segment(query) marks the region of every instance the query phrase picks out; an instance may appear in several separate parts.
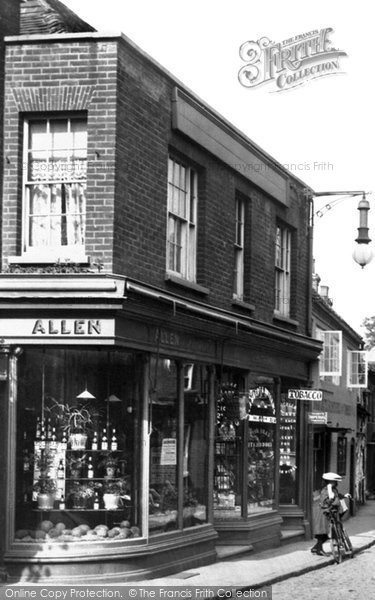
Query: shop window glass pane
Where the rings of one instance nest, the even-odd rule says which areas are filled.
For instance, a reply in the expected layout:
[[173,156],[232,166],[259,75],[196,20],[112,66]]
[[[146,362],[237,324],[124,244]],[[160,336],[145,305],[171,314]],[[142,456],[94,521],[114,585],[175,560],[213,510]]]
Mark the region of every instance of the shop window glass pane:
[[184,371],[184,437],[183,452],[184,456],[183,467],[183,487],[184,491],[183,508],[183,527],[189,527],[198,525],[207,521],[207,462],[208,442],[207,438],[208,418],[208,386],[206,368],[198,364],[186,364]]
[[168,359],[160,359],[152,358],[150,366],[150,418],[151,424],[150,447],[150,478],[149,501],[149,534],[153,534],[176,529],[178,525],[177,520],[178,501],[177,456],[178,399],[177,395],[178,383],[177,372],[175,362]]
[[230,519],[241,518],[242,498],[242,429],[238,413],[239,397],[236,384],[226,383],[221,386],[217,402],[217,419],[215,443],[214,499],[214,513],[215,519]]
[[286,394],[282,394],[280,409],[280,455],[279,478],[279,500],[280,504],[295,504],[297,501],[297,459],[296,455],[297,447],[297,429],[296,425],[297,419],[297,402],[294,400],[289,400]]
[[118,540],[130,540],[140,537],[141,510],[137,503],[139,496],[140,461],[139,438],[137,367],[135,356],[129,353],[99,351],[59,350],[39,351],[35,349],[23,351],[18,363],[17,454],[15,541],[59,543],[80,543],[98,541],[108,543]]
[[249,389],[248,428],[248,470],[247,503],[248,514],[270,510],[274,507],[275,448],[276,420],[275,405],[272,390],[265,386],[260,386]]

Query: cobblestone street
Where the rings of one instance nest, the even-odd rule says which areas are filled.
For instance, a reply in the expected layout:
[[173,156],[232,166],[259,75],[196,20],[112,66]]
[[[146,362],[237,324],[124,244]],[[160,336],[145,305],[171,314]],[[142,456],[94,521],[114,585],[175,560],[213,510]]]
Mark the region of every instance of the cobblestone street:
[[294,577],[273,585],[273,600],[354,600],[363,600],[375,597],[375,575],[374,570],[375,546],[357,555],[352,559],[347,559],[339,565],[331,565],[319,570],[310,572],[298,577]]

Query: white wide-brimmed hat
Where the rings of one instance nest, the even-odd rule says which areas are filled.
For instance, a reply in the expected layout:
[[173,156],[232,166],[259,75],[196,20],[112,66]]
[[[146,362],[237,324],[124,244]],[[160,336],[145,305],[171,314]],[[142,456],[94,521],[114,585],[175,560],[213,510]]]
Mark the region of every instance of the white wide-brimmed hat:
[[324,480],[331,481],[341,481],[342,479],[342,477],[336,473],[332,472],[327,472],[322,475],[322,479]]

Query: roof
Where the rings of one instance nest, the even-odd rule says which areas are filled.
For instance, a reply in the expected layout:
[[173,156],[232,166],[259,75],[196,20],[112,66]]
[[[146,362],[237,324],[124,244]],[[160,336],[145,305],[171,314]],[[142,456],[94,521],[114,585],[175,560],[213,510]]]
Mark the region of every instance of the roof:
[[20,33],[22,35],[61,33],[68,33],[91,32],[96,30],[92,26],[85,22],[59,0],[21,0]]
[[319,308],[323,309],[326,315],[334,321],[338,328],[344,331],[354,339],[359,345],[363,340],[361,335],[357,332],[337,313],[333,309],[321,296],[320,294],[313,289],[312,291],[313,307],[313,313]]

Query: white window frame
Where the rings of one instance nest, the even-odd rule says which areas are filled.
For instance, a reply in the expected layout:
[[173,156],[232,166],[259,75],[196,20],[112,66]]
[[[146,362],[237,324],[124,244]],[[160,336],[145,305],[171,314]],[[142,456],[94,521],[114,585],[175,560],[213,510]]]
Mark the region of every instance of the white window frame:
[[167,273],[172,274],[192,282],[196,282],[196,263],[197,221],[198,183],[197,172],[189,165],[182,161],[170,156],[168,160],[168,196],[167,219],[167,262],[166,267]]
[[[342,330],[318,330],[317,334],[323,342],[323,347],[320,359],[319,371],[321,377],[329,376],[334,377],[342,375]],[[327,361],[331,368],[325,368],[327,365]]]
[[[69,168],[70,163],[66,163],[66,169],[61,169],[62,178],[48,177],[49,167],[52,151],[52,145],[39,151],[45,153],[47,159],[45,172],[46,176],[36,180],[29,176],[29,163],[31,151],[29,147],[29,141],[30,123],[37,121],[45,122],[47,126],[47,134],[50,130],[51,121],[68,120],[68,132],[73,120],[79,119],[86,122],[87,128],[87,119],[84,115],[67,113],[57,115],[25,118],[23,128],[23,199],[22,242],[22,259],[43,262],[55,262],[59,260],[71,260],[79,262],[87,262],[85,254],[86,222],[87,180],[87,142],[85,148],[66,148],[67,151],[80,150],[86,151],[86,155],[84,159],[86,177],[69,177],[69,173],[74,173],[74,169]],[[30,244],[30,191],[32,186],[39,183],[48,186],[83,184],[85,194],[83,210],[79,213],[83,224],[83,243],[69,244],[56,244],[34,245]],[[60,214],[65,214],[69,216],[68,212]],[[53,216],[52,212],[48,213]]]
[[[367,388],[368,384],[368,367],[367,352],[358,350],[352,351],[349,350],[347,353],[347,388]],[[360,368],[361,364],[363,367],[363,372],[361,372]]]
[[245,201],[241,198],[236,198],[235,203],[235,231],[234,254],[233,292],[233,298],[242,301],[244,296],[244,246],[245,224]]
[[281,225],[277,225],[276,229],[275,250],[275,313],[285,317],[290,317],[291,283],[291,245],[292,235],[290,229]]

